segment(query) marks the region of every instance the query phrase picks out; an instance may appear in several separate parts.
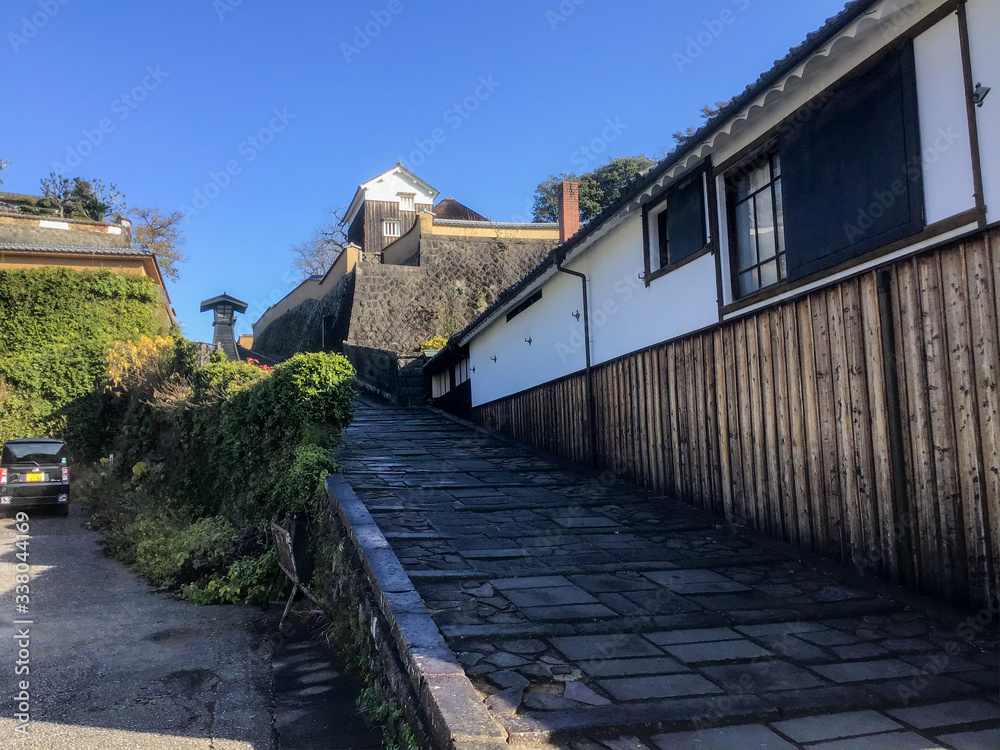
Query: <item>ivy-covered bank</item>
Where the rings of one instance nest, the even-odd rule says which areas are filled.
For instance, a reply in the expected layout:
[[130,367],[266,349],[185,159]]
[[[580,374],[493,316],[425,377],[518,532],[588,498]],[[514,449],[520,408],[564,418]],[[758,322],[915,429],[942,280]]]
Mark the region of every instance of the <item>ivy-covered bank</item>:
[[267,525],[288,511],[318,512],[324,479],[335,468],[330,455],[353,414],[353,368],[344,357],[332,354],[299,354],[275,368],[262,368],[246,362],[227,362],[216,355],[208,364],[198,365],[198,346],[182,339],[148,337],[117,344],[107,355],[107,382],[101,418],[114,461],[76,482],[91,512],[91,525],[103,532],[108,549],[162,589],[175,591],[198,603],[247,603],[264,601],[276,568]]
[[160,314],[159,293],[154,283],[147,278],[107,272],[79,272],[68,269],[48,268],[16,271],[0,270],[0,441],[11,438],[55,434],[65,436],[77,452],[96,458],[101,435],[98,414],[100,403],[93,386],[103,378],[106,352],[114,341],[167,332]]

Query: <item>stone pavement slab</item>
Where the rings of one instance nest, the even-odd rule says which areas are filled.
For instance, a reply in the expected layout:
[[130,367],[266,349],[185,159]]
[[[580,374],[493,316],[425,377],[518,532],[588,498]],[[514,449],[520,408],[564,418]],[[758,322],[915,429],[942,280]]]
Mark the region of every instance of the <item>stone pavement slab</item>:
[[652,738],[655,746],[661,750],[716,750],[720,748],[741,748],[745,750],[794,750],[794,746],[783,739],[773,731],[764,725],[740,725],[692,731],[656,735]]
[[[426,409],[398,409],[362,402],[339,455],[345,477],[384,534],[400,565],[480,697],[516,747],[616,747],[963,747],[980,742],[996,727],[996,628],[963,639],[959,625],[970,613],[949,611],[832,565],[757,538],[683,504],[561,462]],[[377,563],[397,572],[389,559]]]

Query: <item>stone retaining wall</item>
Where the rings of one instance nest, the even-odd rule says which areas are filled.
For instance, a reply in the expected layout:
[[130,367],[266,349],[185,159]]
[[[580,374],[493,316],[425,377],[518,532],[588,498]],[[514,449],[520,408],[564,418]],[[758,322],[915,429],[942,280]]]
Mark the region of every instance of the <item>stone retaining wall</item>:
[[420,746],[445,750],[497,750],[508,747],[506,732],[493,720],[439,630],[389,544],[365,506],[341,474],[336,474],[326,481],[327,515],[337,550],[332,571],[320,572],[328,582],[323,593],[333,618],[356,617],[356,634],[362,635],[368,655],[364,660],[381,698],[400,707]]

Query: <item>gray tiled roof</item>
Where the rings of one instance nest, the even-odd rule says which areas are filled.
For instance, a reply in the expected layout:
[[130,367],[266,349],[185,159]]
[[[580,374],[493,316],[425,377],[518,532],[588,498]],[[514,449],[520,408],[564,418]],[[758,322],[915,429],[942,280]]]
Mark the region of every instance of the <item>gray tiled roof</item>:
[[19,251],[65,253],[92,255],[94,254],[109,255],[151,256],[152,254],[143,249],[128,246],[122,247],[91,245],[36,244],[20,242],[0,242],[0,251]]

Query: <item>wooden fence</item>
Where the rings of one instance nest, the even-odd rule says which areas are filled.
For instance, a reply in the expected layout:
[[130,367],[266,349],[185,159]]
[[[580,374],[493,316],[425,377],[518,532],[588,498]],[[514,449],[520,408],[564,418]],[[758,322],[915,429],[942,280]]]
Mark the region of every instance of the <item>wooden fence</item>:
[[[771,535],[957,602],[988,603],[997,591],[1000,416],[998,304],[1000,261],[996,228],[974,238],[867,272],[701,333],[636,352],[593,368],[597,464],[627,479]],[[482,424],[578,462],[589,459],[585,378],[581,373],[475,408],[473,417]]]

